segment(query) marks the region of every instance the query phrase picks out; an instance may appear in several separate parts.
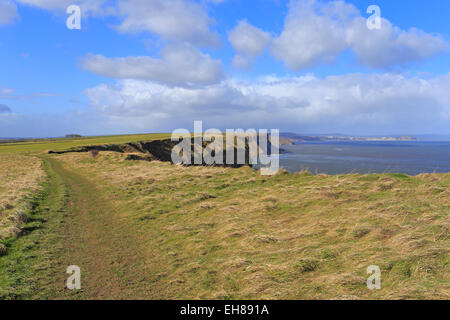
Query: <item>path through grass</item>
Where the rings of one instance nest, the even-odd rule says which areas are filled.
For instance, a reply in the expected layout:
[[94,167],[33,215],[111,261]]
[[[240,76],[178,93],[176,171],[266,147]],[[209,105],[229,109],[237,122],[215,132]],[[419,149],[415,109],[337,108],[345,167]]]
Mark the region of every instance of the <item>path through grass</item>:
[[[97,299],[130,298],[134,296],[127,296],[127,281],[135,275],[130,269],[134,264],[128,263],[134,259],[138,251],[133,246],[133,231],[124,228],[117,213],[119,208],[109,204],[107,195],[90,181],[72,170],[67,170],[60,162],[48,157],[44,157],[45,169],[49,178],[43,186],[43,191],[33,199],[33,211],[30,215],[30,221],[24,228],[21,236],[8,242],[8,255],[0,258],[0,299]],[[70,265],[77,265],[81,268],[82,278],[82,290],[69,291],[66,287],[65,282],[67,277],[66,268]]]
[[[34,201],[32,218],[21,237],[8,243],[8,255],[0,258],[0,298],[103,299],[275,299],[410,299],[414,298],[445,299],[449,297],[449,198],[450,174],[428,174],[415,177],[394,174],[370,175],[314,176],[308,173],[282,174],[266,177],[249,168],[180,167],[160,162],[128,161],[125,154],[102,152],[95,159],[89,153],[42,156],[49,179],[42,192]],[[66,267],[77,264],[81,269],[82,290],[72,292],[65,288]],[[369,291],[366,286],[366,267],[373,264],[380,266],[382,273],[382,290]]]

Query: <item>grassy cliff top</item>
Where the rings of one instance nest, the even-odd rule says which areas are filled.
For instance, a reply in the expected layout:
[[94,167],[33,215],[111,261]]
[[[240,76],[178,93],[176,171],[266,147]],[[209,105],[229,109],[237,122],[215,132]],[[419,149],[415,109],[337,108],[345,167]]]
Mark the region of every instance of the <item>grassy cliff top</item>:
[[[125,266],[134,261],[128,275],[125,270],[121,280],[133,282],[128,296],[158,298],[309,299],[361,298],[374,299],[449,298],[450,263],[449,250],[450,174],[425,174],[414,177],[398,174],[347,175],[335,176],[320,175],[314,176],[306,172],[293,174],[282,173],[267,178],[247,167],[238,169],[205,167],[180,167],[161,162],[128,161],[123,154],[104,152],[94,159],[90,154],[70,154],[54,156],[65,167],[89,179],[113,208],[122,208],[114,213],[105,213],[104,222],[112,233],[108,239],[125,239],[116,252]],[[366,268],[371,265],[380,266],[382,273],[382,290],[369,291],[366,286]]]
[[0,141],[0,154],[11,153],[39,153],[48,150],[57,150],[57,151],[69,149],[74,147],[94,145],[109,144],[119,144],[132,142],[157,140],[170,138],[171,134],[165,133],[160,133],[156,134],[148,134],[126,135],[99,136],[87,137],[63,138],[36,139]]
[[[283,171],[273,176],[264,176],[247,166],[237,169],[218,167],[184,167],[158,161],[151,162],[127,160],[127,153],[103,151],[95,156],[90,153],[40,154],[49,180],[29,221],[17,225],[27,231],[15,240],[0,241],[7,254],[0,258],[0,298],[62,298],[93,299],[97,298],[206,299],[450,299],[450,238],[450,174],[423,174],[413,177],[401,174],[383,174],[313,175],[307,172],[291,174]],[[39,163],[33,155],[25,156],[14,153],[40,153],[49,149],[60,150],[78,146],[117,143],[167,138],[163,135],[139,135],[74,139],[46,140],[3,144],[0,148],[4,164],[0,169],[4,180],[12,182],[0,188],[22,190],[28,181],[35,183],[41,176]],[[72,295],[64,287],[64,268],[70,264],[78,264],[83,271],[83,291]],[[366,268],[375,264],[381,268],[381,290],[368,290]]]

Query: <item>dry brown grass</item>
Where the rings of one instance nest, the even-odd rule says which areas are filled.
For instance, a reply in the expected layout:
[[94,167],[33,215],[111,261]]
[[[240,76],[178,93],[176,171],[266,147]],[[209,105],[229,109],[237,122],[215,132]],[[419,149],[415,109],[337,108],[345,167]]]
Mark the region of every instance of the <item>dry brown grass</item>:
[[29,203],[27,197],[35,193],[39,188],[39,182],[43,180],[45,174],[41,166],[41,160],[35,157],[31,156],[4,154],[0,156],[0,240],[16,236],[20,231],[20,225],[27,221],[26,211]]
[[[134,278],[129,281],[135,297],[168,298],[306,299],[410,299],[415,298],[450,299],[449,229],[450,225],[450,174],[425,174],[415,177],[394,174],[313,176],[305,172],[294,174],[280,174],[271,177],[263,176],[249,168],[182,167],[159,162],[125,161],[126,155],[102,152],[94,159],[88,154],[69,154],[55,156],[93,181],[100,182],[107,198],[116,206],[127,207],[116,218],[123,226],[124,232],[133,232],[139,241],[134,248]],[[366,268],[370,265],[379,265],[382,271],[382,290],[369,291],[366,286]],[[136,276],[142,280],[136,284]]]

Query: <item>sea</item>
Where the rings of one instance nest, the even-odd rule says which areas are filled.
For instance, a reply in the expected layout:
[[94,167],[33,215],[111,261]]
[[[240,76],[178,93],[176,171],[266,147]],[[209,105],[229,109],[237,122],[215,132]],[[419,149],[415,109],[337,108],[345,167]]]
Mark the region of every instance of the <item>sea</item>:
[[332,175],[354,173],[400,173],[414,176],[423,173],[450,173],[450,142],[410,141],[380,142],[376,141],[342,141],[334,142],[307,142],[280,146],[288,152],[280,155],[280,166],[290,172],[296,172],[306,170],[314,174],[322,173]]

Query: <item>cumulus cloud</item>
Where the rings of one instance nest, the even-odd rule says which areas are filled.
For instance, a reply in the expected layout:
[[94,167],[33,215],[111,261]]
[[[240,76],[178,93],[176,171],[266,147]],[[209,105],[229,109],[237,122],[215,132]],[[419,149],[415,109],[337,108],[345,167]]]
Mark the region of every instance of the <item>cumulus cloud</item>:
[[202,6],[194,1],[186,0],[121,0],[118,6],[118,15],[125,18],[117,28],[120,32],[136,32],[147,31],[158,35],[169,40],[186,41],[195,45],[208,46],[217,46],[220,42],[218,36],[208,28],[213,21],[208,15]]
[[0,113],[7,113],[11,112],[11,109],[7,106],[3,104],[0,104]]
[[369,30],[366,25],[366,20],[362,18],[356,18],[351,23],[347,31],[346,38],[349,45],[356,54],[360,62],[365,65],[374,68],[384,68],[396,65],[403,65],[407,63],[421,60],[450,49],[450,45],[442,37],[429,34],[415,28],[404,31],[393,25],[387,20],[382,18],[381,30]]
[[10,0],[8,0],[0,2],[0,25],[4,25],[12,23],[18,16],[16,4]]
[[188,127],[193,120],[204,120],[209,126],[221,128],[250,127],[271,127],[301,131],[313,130],[318,131],[367,132],[372,129],[374,133],[383,130],[390,133],[425,132],[430,128],[445,131],[450,119],[450,75],[442,76],[427,80],[415,77],[410,78],[400,75],[387,73],[379,75],[352,74],[321,79],[312,75],[282,78],[268,77],[255,82],[245,82],[229,79],[215,85],[196,88],[175,88],[139,80],[123,80],[113,84],[103,84],[85,91],[93,107],[103,114],[124,121],[129,121],[130,126],[150,127],[165,130],[171,130],[176,126]]
[[366,24],[367,18],[362,16],[356,7],[343,1],[336,1],[324,3],[313,0],[292,0],[283,31],[273,42],[272,52],[275,57],[283,61],[290,69],[295,71],[325,63],[332,63],[341,52],[351,48],[361,63],[367,66],[375,68],[389,68],[396,65],[402,65],[429,57],[449,49],[450,45],[439,36],[428,34],[418,29],[402,30],[394,26],[387,20],[382,18],[381,30],[369,30]]
[[233,65],[247,70],[250,66],[250,62],[263,53],[269,44],[271,39],[270,34],[250,24],[245,20],[241,20],[235,28],[228,33],[228,38],[234,50],[238,53],[233,61]]
[[236,27],[228,33],[228,38],[234,49],[238,52],[246,55],[249,57],[253,58],[263,53],[264,50],[268,45],[270,41],[270,34],[258,28],[251,25],[247,21],[243,20],[244,21],[240,21]]
[[120,79],[135,79],[150,80],[171,86],[209,85],[219,82],[224,77],[221,61],[212,59],[209,55],[202,53],[194,47],[185,44],[179,45],[170,45],[162,50],[162,57],[159,59],[145,56],[141,57],[109,58],[99,55],[90,54],[82,60],[82,67],[87,70],[96,74],[103,76]]
[[[332,63],[340,52],[346,49],[348,45],[345,40],[345,26],[340,16],[333,17],[331,7],[337,4],[321,5],[312,0],[306,0],[304,1],[291,1],[289,13],[286,19],[284,29],[279,37],[274,39],[272,50],[274,56],[284,61],[289,68],[296,71],[300,69],[314,66],[323,63]],[[345,5],[340,3],[339,6],[343,7],[343,12],[350,14],[353,12],[351,5]],[[330,9],[325,12],[324,9]]]
[[242,69],[246,71],[250,70],[251,66],[251,63],[249,58],[245,56],[238,54],[233,58],[232,63],[232,64],[234,67]]

